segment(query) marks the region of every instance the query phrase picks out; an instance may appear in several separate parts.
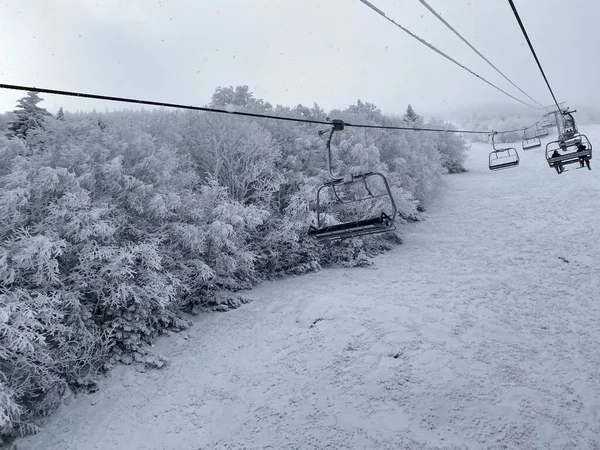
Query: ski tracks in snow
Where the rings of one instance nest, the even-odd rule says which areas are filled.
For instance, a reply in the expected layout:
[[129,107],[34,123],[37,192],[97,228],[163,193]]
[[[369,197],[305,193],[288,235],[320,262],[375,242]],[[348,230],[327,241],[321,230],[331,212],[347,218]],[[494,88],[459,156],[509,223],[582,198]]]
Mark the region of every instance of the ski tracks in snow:
[[492,174],[486,169],[488,146],[475,145],[468,163],[470,173],[446,176],[424,222],[405,226],[406,244],[377,258],[368,268],[332,269],[258,286],[247,294],[255,301],[231,312],[200,316],[192,329],[159,341],[154,349],[172,359],[165,370],[138,372],[132,367],[118,367],[103,383],[99,393],[77,397],[54,416],[40,434],[20,441],[19,450],[164,449],[276,449],[600,449],[600,308],[597,225],[600,187],[596,172],[573,170],[559,176],[546,166],[541,148],[522,154],[521,167]]

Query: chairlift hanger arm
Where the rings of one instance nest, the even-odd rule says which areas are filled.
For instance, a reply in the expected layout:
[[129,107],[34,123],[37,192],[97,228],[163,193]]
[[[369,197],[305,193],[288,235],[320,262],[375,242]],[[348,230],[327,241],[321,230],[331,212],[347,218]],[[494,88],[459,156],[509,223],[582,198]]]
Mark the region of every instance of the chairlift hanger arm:
[[[341,178],[337,175],[333,174],[332,160],[331,147],[331,143],[333,135],[336,131],[344,130],[345,123],[341,120],[337,119],[333,119],[331,122],[333,127],[329,130],[329,134],[326,143],[328,159],[328,170],[329,174],[332,178],[336,179]],[[321,130],[317,133],[321,136],[328,131],[326,130]],[[328,117],[326,121],[331,121]]]
[[496,151],[498,150],[495,146],[495,136],[499,133],[496,131],[495,130],[492,134],[492,145],[494,150]]

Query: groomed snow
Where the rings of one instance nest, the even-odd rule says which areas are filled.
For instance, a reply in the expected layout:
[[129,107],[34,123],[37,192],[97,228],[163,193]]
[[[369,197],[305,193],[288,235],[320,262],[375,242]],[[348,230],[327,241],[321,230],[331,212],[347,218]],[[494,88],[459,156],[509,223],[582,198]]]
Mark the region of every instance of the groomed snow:
[[[228,313],[214,313],[199,317],[192,330],[160,340],[154,349],[172,360],[166,369],[142,373],[126,366],[115,368],[96,394],[80,396],[56,413],[38,435],[17,442],[19,450],[200,449],[585,449],[600,448],[600,273],[599,269],[600,167],[592,161],[592,171],[570,169],[560,176],[546,165],[543,147],[521,152],[521,166],[492,173],[487,168],[490,146],[474,144],[467,163],[470,173],[446,176],[423,222],[402,227],[406,244],[376,259],[373,267],[331,270],[264,284],[246,294],[255,301]],[[600,143],[600,127],[582,127],[592,142]]]

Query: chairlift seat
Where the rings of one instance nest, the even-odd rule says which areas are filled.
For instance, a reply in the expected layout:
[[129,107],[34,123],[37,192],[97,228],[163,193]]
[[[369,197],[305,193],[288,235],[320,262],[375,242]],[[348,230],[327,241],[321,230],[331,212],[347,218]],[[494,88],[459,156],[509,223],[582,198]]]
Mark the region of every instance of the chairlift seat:
[[519,164],[519,160],[513,160],[511,161],[502,163],[494,164],[490,164],[490,170],[496,170],[509,168],[518,166]]
[[[590,160],[592,159],[592,145],[587,136],[578,133],[577,135],[568,140],[564,141],[559,140],[550,142],[546,145],[546,158],[550,167],[553,168],[559,165],[566,165],[580,162],[581,159]],[[576,147],[582,143],[585,147],[584,151],[573,150],[566,153],[560,154],[560,156],[551,156],[556,151],[567,151],[571,148]]]
[[308,234],[318,239],[326,239],[331,240],[386,232],[395,230],[394,221],[384,212],[379,216],[352,222],[337,224],[320,228],[312,227],[309,229]]
[[541,142],[539,138],[535,137],[535,138],[524,139],[522,144],[522,148],[525,150],[539,147],[541,146]]
[[541,137],[549,135],[549,132],[547,128],[541,128],[535,131],[537,132],[535,133],[536,137]]
[[489,169],[493,171],[495,170],[506,169],[519,166],[520,162],[520,158],[518,153],[516,149],[511,147],[507,148],[497,149],[494,146],[495,150],[490,153],[489,158]]
[[592,156],[592,152],[588,148],[588,150],[581,152],[573,152],[558,156],[559,157],[552,157],[548,158],[548,162],[550,167],[554,167],[558,165],[565,165],[579,162],[582,157],[589,160]]

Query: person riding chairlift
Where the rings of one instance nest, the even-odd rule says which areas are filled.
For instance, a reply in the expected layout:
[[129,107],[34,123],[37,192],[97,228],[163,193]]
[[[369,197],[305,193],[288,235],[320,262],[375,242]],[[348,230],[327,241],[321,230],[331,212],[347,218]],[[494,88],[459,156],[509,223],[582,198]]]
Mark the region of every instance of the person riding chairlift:
[[[559,161],[558,161],[555,166],[554,166],[558,174],[561,174],[564,170],[564,168],[561,162]],[[552,153],[551,157],[554,158],[559,157],[561,156],[557,149]],[[563,149],[563,148],[564,143],[561,143],[561,149]],[[565,147],[564,147],[565,150],[567,148]]]
[[[579,157],[580,167],[581,168],[583,168],[585,164],[589,170],[591,170],[589,158],[587,155],[583,155]],[[583,143],[579,143],[577,146],[577,152],[586,152],[587,148],[586,147]]]

